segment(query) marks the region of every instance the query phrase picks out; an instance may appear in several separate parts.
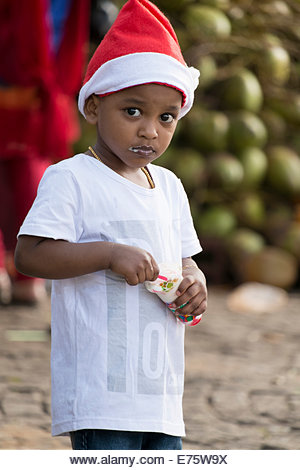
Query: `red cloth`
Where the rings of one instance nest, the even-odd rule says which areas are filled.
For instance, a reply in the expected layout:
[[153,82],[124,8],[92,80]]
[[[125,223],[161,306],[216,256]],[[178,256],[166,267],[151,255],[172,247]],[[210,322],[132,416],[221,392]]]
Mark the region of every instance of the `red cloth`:
[[0,226],[3,230],[3,237],[6,248],[10,251],[14,250],[17,233],[36,195],[36,191],[40,180],[48,165],[47,161],[34,157],[30,157],[21,159],[13,158],[6,160],[0,160],[0,200],[6,203],[1,205],[0,214]]
[[[20,156],[31,154],[56,160],[66,157],[69,152],[69,145],[78,135],[79,128],[74,97],[80,87],[88,37],[90,0],[79,0],[73,1],[65,27],[63,38],[57,56],[51,52],[50,39],[51,29],[47,20],[48,0],[0,0],[0,16],[1,20],[0,35],[0,120],[2,124],[0,128],[0,158]],[[9,87],[1,86],[2,81]]]
[[[52,162],[67,157],[70,151],[69,145],[77,136],[79,131],[77,109],[74,98],[81,85],[83,71],[88,42],[90,6],[90,0],[74,0],[71,5],[70,13],[66,22],[62,42],[56,55],[51,52],[51,30],[47,15],[49,8],[49,0],[0,0],[0,123],[0,239],[0,267],[4,259],[4,242],[6,250],[12,253],[14,249],[18,230],[35,197],[39,181],[47,166]],[[15,280],[29,279],[18,273]]]
[[1,203],[0,212],[0,226],[3,231],[2,235],[0,229],[0,266],[4,267],[5,252],[10,253],[11,261],[10,274],[13,274],[14,280],[24,280],[29,278],[19,273],[14,272],[12,264],[13,254],[16,242],[16,236],[23,221],[36,195],[36,190],[42,176],[48,165],[48,161],[37,157],[32,156],[20,159],[12,158],[5,160],[0,158],[0,199]]
[[1,231],[0,232],[0,270],[3,269],[5,269],[5,250],[3,238]]

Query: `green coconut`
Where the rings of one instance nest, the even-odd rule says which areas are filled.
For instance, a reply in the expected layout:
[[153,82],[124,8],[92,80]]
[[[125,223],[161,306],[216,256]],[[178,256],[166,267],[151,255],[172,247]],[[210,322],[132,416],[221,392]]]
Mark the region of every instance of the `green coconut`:
[[234,259],[239,259],[251,254],[259,252],[265,245],[265,241],[262,235],[253,230],[246,228],[238,228],[231,234],[227,242],[227,248],[230,256]]
[[173,156],[175,161],[174,166],[174,171],[181,180],[187,192],[191,192],[199,186],[203,180],[205,172],[205,160],[201,154],[195,150],[190,148],[177,148],[176,152]]
[[257,253],[249,255],[244,261],[244,278],[245,282],[257,282],[267,284],[286,289],[288,289],[294,286],[297,280],[298,274],[298,266],[297,259],[291,254],[280,248],[267,246]]
[[255,75],[247,69],[239,69],[232,77],[228,78],[224,84],[222,95],[222,105],[229,109],[242,109],[254,112],[260,111],[263,101],[263,94],[261,86]]
[[230,0],[203,0],[202,4],[203,3],[206,5],[210,6],[215,7],[222,10],[227,10],[230,6]]
[[296,125],[300,125],[300,94],[296,93],[286,93],[286,95],[278,97],[277,96],[273,96],[267,99],[267,103],[269,107],[282,116],[288,122]]
[[278,45],[273,46],[268,48],[262,53],[260,67],[260,72],[267,80],[279,85],[285,84],[289,78],[291,70],[291,62],[290,57],[288,53],[282,46]]
[[191,48],[192,43],[191,39],[184,25],[178,25],[176,28],[176,34],[182,51],[186,51],[190,46]]
[[264,233],[271,242],[276,245],[278,244],[279,240],[282,240],[283,233],[286,233],[291,224],[293,217],[293,211],[290,204],[285,204],[278,201],[273,197],[273,206],[268,208],[266,214],[263,230]]
[[172,0],[170,3],[170,0],[160,0],[159,2],[159,6],[162,10],[166,12],[171,13],[179,11],[191,2],[191,0]]
[[290,195],[296,195],[300,194],[300,159],[298,154],[291,149],[284,146],[272,146],[267,150],[267,154],[269,162],[267,176],[268,181],[273,188],[283,194]]
[[260,116],[264,123],[267,129],[269,140],[273,142],[282,142],[285,138],[287,127],[285,120],[279,113],[269,108],[265,108],[260,112]]
[[291,145],[296,152],[300,155],[300,136],[297,132],[297,129],[295,134],[291,136],[291,140],[290,141]]
[[240,152],[239,157],[243,167],[244,171],[243,186],[247,188],[254,188],[258,186],[263,180],[266,174],[268,162],[266,154],[259,148],[255,147],[247,147]]
[[279,37],[269,32],[266,32],[261,35],[261,41],[264,47],[264,49],[268,47],[279,46],[281,46],[282,43]]
[[217,38],[221,38],[228,37],[231,32],[231,25],[230,21],[227,17],[223,12],[216,8],[204,5],[193,4],[187,8],[184,18],[186,27],[189,31],[193,37],[206,36],[211,36]]
[[243,180],[244,174],[243,167],[239,160],[232,155],[228,153],[220,153],[212,155],[209,159],[208,168],[209,182],[214,186],[221,188],[226,191],[232,191],[238,188],[241,184]]
[[209,56],[205,56],[201,57],[197,65],[198,70],[199,68],[200,74],[200,80],[199,87],[204,88],[212,84],[212,83],[215,79],[217,75],[218,70],[216,62],[213,57]]
[[189,200],[190,208],[193,220],[196,220],[199,216],[200,211],[199,209],[199,205],[197,201],[192,197],[190,197]]
[[227,145],[229,126],[229,121],[227,117],[224,113],[216,111],[211,111],[203,112],[197,111],[191,114],[188,119],[188,135],[191,142],[195,147],[201,151],[217,151],[225,149]]
[[287,120],[296,125],[300,125],[300,94],[298,94],[291,97],[291,98],[288,102],[286,101],[284,102],[282,111],[283,115]]
[[265,126],[262,120],[258,116],[251,112],[247,111],[238,111],[233,114],[230,119],[230,124],[228,137],[229,141],[229,145],[231,149],[238,152],[242,150],[247,147],[263,147],[267,140],[267,131]]
[[280,246],[297,257],[298,261],[300,261],[300,222],[293,222],[289,227],[282,237],[280,244]]
[[195,220],[196,228],[201,237],[223,238],[229,235],[233,230],[236,226],[237,222],[235,217],[232,211],[228,208],[224,206],[221,205],[217,206],[212,206],[202,211],[201,212],[198,219]]
[[159,158],[153,161],[153,165],[154,164],[167,168],[171,170],[174,170],[175,162],[174,154],[175,156],[177,152],[176,146],[172,145],[159,157]]
[[253,254],[260,252],[264,248],[265,244],[264,238],[261,235],[254,231],[246,228],[238,228],[229,236],[226,242],[226,250],[228,254],[230,262],[229,270],[237,280],[243,282],[244,280],[244,262],[247,257]]
[[265,205],[262,199],[259,194],[253,193],[249,193],[241,196],[234,204],[235,213],[239,221],[244,225],[250,228],[257,229],[261,229],[264,225],[265,217],[266,213],[265,209]]
[[288,6],[286,1],[276,0],[274,1],[269,1],[262,5],[261,6],[263,11],[269,15],[277,15],[289,17],[292,13],[290,7]]

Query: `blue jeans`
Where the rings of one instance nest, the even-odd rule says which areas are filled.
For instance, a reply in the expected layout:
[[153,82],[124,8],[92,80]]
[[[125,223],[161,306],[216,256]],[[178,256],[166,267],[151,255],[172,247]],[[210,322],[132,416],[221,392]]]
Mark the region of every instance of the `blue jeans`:
[[121,431],[109,430],[87,429],[81,430],[70,432],[71,441],[73,450],[182,450],[182,442],[181,437],[173,436],[161,433],[149,432],[141,432]]

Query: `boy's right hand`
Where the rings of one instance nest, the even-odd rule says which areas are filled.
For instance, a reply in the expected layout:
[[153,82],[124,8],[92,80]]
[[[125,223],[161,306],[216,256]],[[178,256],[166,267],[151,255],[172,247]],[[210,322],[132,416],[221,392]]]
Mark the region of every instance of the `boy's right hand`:
[[137,247],[119,244],[115,244],[112,248],[111,257],[109,267],[112,271],[123,276],[129,285],[136,285],[148,281],[153,281],[159,276],[159,267],[152,255],[146,251]]

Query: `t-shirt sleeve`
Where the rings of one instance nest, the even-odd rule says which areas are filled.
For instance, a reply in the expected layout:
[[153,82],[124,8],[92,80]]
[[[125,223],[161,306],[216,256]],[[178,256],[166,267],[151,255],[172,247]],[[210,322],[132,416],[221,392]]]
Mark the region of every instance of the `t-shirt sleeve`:
[[182,254],[182,258],[190,257],[202,251],[202,247],[201,246],[194,226],[189,203],[186,193],[180,180],[179,181],[179,187],[181,206],[181,219],[180,217],[181,225],[181,232]]
[[71,171],[57,167],[54,165],[47,169],[39,185],[36,198],[19,231],[18,236],[23,235],[28,235],[65,240],[71,242],[76,242],[79,238],[81,231],[81,212],[80,196],[75,178]]

